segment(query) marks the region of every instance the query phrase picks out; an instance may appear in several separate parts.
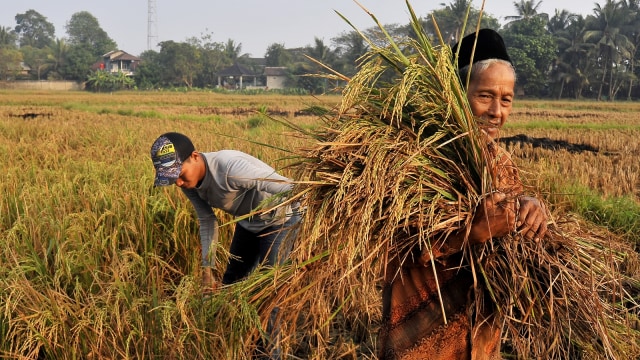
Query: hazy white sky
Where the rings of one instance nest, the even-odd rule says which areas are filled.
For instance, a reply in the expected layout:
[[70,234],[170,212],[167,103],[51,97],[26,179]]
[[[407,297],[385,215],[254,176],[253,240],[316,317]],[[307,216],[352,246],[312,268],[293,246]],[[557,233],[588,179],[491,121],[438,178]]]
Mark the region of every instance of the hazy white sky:
[[[215,42],[226,42],[229,38],[242,45],[242,53],[248,53],[255,57],[262,57],[270,44],[281,43],[288,47],[298,47],[312,44],[315,37],[323,39],[326,45],[331,45],[331,38],[351,29],[334,11],[340,12],[359,29],[365,29],[375,25],[369,16],[352,0],[155,0],[157,39],[161,41],[170,40],[180,42],[190,37],[200,37],[204,34],[212,34]],[[117,44],[119,48],[134,55],[138,55],[147,48],[148,30],[148,0],[3,0],[0,9],[0,26],[15,28],[15,15],[33,8],[55,26],[57,38],[66,37],[65,25],[75,12],[87,11],[97,18],[101,26]],[[360,0],[361,4],[369,10],[384,24],[405,24],[410,21],[405,0]],[[596,3],[604,4],[604,0],[542,0],[541,11],[553,15],[556,8],[584,15],[592,14]],[[514,0],[485,0],[485,11],[503,21],[505,16],[515,15]],[[434,9],[441,8],[440,3],[450,4],[453,0],[409,0],[418,16],[422,16]],[[473,0],[474,7],[480,8],[483,0]]]

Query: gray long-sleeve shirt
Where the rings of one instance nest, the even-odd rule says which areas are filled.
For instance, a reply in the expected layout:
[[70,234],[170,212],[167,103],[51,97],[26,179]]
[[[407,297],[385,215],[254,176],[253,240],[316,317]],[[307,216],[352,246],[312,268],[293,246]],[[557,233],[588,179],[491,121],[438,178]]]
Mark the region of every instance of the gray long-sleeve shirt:
[[[239,151],[231,150],[223,150],[216,152],[202,153],[205,160],[206,171],[205,176],[200,185],[193,189],[182,189],[193,205],[195,209],[199,223],[199,230],[202,249],[202,266],[211,266],[208,254],[214,250],[218,240],[218,223],[213,208],[220,209],[236,217],[241,217],[261,208],[269,207],[282,201],[283,197],[277,196],[292,189],[293,185],[290,179],[280,175],[271,167],[255,157]],[[237,221],[237,225],[256,233],[274,225],[283,224],[291,215],[290,206]]]

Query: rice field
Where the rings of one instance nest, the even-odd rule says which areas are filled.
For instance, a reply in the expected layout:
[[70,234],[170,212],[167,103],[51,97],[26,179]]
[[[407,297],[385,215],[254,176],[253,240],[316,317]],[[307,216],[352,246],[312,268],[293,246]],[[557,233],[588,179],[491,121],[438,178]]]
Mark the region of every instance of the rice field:
[[513,139],[506,142],[529,184],[549,198],[555,207],[565,207],[601,224],[607,224],[611,229],[628,235],[634,242],[638,242],[638,205],[640,198],[640,163],[638,159],[640,152],[640,144],[637,140],[640,133],[640,103],[555,102],[551,101],[518,101],[504,132],[503,140]]
[[[136,358],[189,359],[249,359],[261,326],[258,310],[259,291],[251,293],[251,281],[212,297],[203,297],[199,285],[199,244],[197,224],[190,204],[175,187],[153,189],[153,169],[148,155],[151,142],[164,131],[178,131],[190,136],[199,150],[206,151],[228,148],[249,152],[290,176],[291,150],[309,145],[309,141],[269,117],[286,119],[308,129],[322,125],[311,110],[315,107],[332,107],[341,100],[336,96],[315,97],[258,95],[247,96],[192,92],[178,92],[93,94],[81,92],[6,92],[0,92],[0,167],[3,179],[0,183],[0,356],[4,358],[37,359],[132,359]],[[619,233],[634,243],[638,241],[640,182],[638,155],[640,151],[640,103],[612,103],[518,100],[502,137],[521,169],[531,192],[544,196],[555,212],[571,212]],[[376,328],[342,330],[327,345],[332,358],[373,358]],[[309,344],[284,340],[290,358],[320,358]],[[376,294],[365,294],[359,300],[371,313],[361,315],[374,323],[380,318]],[[224,269],[225,254],[219,253],[215,271],[220,275]],[[229,241],[230,225],[222,230],[222,242]]]

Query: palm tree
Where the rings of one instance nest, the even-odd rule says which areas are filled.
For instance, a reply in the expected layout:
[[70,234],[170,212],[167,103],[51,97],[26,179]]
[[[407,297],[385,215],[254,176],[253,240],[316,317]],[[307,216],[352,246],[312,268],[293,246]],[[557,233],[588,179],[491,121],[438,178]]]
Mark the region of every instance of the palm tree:
[[580,98],[584,87],[590,82],[587,76],[588,70],[594,63],[587,55],[595,45],[584,41],[585,19],[582,15],[577,15],[572,17],[567,26],[561,30],[557,30],[554,36],[558,45],[559,52],[559,56],[556,62],[557,69],[556,74],[556,79],[562,80],[559,98],[562,96],[562,91],[565,85],[573,85],[574,89],[574,95],[576,99]]
[[314,46],[307,48],[307,54],[314,59],[319,61],[324,64],[332,66],[336,59],[335,52],[330,48],[324,44],[324,40],[316,37],[314,39]]
[[534,18],[543,18],[548,21],[548,14],[544,13],[539,13],[538,10],[543,1],[541,0],[536,3],[532,0],[521,0],[518,2],[514,2],[513,4],[516,10],[517,15],[510,16],[506,16],[505,19],[506,21],[511,22],[531,19]]
[[630,50],[631,55],[629,59],[630,71],[630,75],[627,96],[627,100],[631,100],[631,96],[633,85],[635,78],[635,65],[637,60],[638,50],[640,46],[640,0],[621,0],[622,6],[629,15],[629,21],[624,30],[627,37],[631,42],[632,46]]
[[565,10],[556,9],[554,15],[547,24],[548,31],[553,35],[559,50],[552,70],[550,74],[551,80],[560,83],[558,99],[562,98],[564,86],[572,81],[574,68],[571,63],[572,58],[568,55],[572,54],[566,51],[571,45],[574,39],[570,37],[569,28],[578,16]]
[[331,40],[336,46],[335,54],[340,59],[342,63],[342,73],[348,76],[351,76],[357,72],[358,64],[358,59],[368,51],[369,47],[367,43],[363,39],[356,31],[352,31]]
[[441,3],[440,5],[445,7],[441,16],[444,15],[442,19],[436,17],[436,20],[441,28],[445,40],[455,44],[463,35],[462,33],[467,21],[467,14],[469,11],[471,4],[471,0],[455,0],[448,5]]
[[570,12],[564,8],[563,10],[555,9],[555,13],[553,17],[550,18],[547,27],[550,33],[554,35],[558,33],[567,29],[570,25],[576,19],[578,15]]
[[50,64],[51,70],[59,76],[59,71],[58,73],[59,68],[63,65],[66,59],[69,48],[67,44],[64,39],[59,38],[55,40],[55,41],[51,49],[51,52],[48,57],[48,61]]
[[[336,63],[337,57],[335,52],[330,48],[324,44],[324,40],[316,37],[314,39],[314,46],[307,48],[307,55],[312,58],[332,68],[336,68]],[[323,92],[326,92],[328,87],[328,79],[324,77],[322,84]]]
[[228,39],[225,45],[224,50],[224,54],[230,59],[234,62],[240,57],[241,52],[242,48],[242,44],[240,43],[236,44],[234,40],[230,39]]
[[625,25],[629,23],[630,14],[624,8],[621,3],[617,3],[612,0],[607,0],[603,7],[596,3],[594,10],[594,15],[590,15],[587,20],[587,30],[584,35],[585,41],[590,41],[596,44],[597,55],[601,61],[602,75],[598,95],[598,100],[602,99],[602,93],[607,73],[609,76],[609,99],[612,100],[618,88],[618,84],[614,83],[620,81],[620,78],[614,78],[614,72],[618,75],[624,75],[620,71],[623,60],[631,57],[631,51],[633,44],[627,37],[623,31]]

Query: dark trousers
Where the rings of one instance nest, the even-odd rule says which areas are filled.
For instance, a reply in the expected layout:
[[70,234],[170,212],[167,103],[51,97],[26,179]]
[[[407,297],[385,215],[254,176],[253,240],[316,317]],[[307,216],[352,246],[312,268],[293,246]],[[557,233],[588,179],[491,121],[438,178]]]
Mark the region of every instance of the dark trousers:
[[253,233],[245,229],[241,225],[236,225],[234,235],[230,247],[230,258],[222,280],[222,284],[231,284],[244,278],[261,263],[272,266],[284,262],[288,256],[291,250],[291,241],[284,243],[288,235],[292,231],[296,231],[294,226],[300,219],[300,215],[293,215],[285,224],[270,227],[258,233]]
[[[296,214],[283,224],[265,229],[259,233],[252,233],[237,224],[230,247],[230,256],[229,263],[224,273],[222,283],[229,284],[241,280],[245,277],[261,263],[272,266],[283,263],[290,253],[292,240],[286,241],[289,234],[296,236],[292,231],[296,231],[295,225],[300,220],[300,216]],[[279,343],[280,333],[277,319],[279,308],[275,306],[270,315],[267,328],[268,339],[266,345],[260,344],[258,358],[264,358],[272,360],[280,360],[282,355]]]

